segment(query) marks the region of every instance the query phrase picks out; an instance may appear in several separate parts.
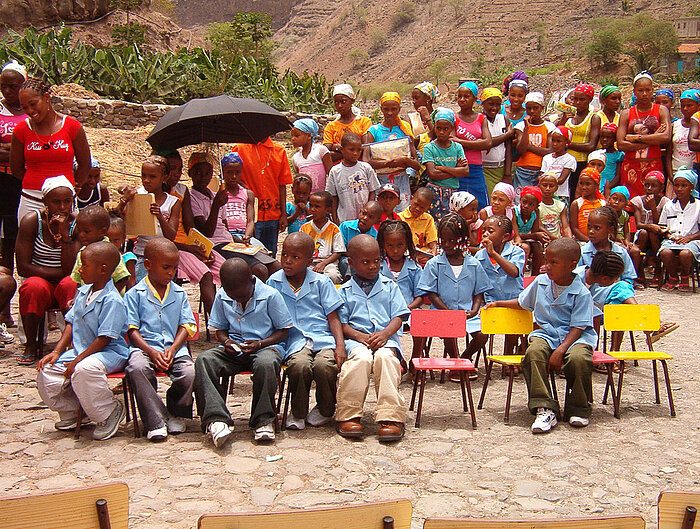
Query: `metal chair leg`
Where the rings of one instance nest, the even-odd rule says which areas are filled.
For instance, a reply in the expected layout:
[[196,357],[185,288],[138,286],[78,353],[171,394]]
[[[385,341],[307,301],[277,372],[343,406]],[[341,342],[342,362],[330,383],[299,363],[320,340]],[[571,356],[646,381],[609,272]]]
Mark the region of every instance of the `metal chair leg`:
[[510,408],[512,393],[512,389],[514,377],[514,372],[515,370],[513,366],[508,366],[509,375],[506,401],[506,405],[504,417],[504,422],[507,423],[509,422],[509,416]]
[[418,405],[416,413],[416,418],[415,427],[418,428],[420,427],[420,419],[422,410],[424,391],[426,380],[426,371],[421,369],[421,382],[419,394]]
[[658,372],[656,360],[652,360],[653,376],[654,380],[655,398],[655,402],[656,404],[660,404],[660,395],[658,379]]
[[459,371],[461,393],[463,405],[463,411],[466,412],[468,411],[466,395],[465,380],[465,372],[463,371]]
[[671,414],[671,417],[676,417],[676,413],[672,394],[672,390],[669,376],[667,363],[665,360],[661,360],[662,367],[664,374],[666,384],[667,392]]
[[487,370],[484,380],[484,383],[482,387],[482,390],[478,406],[478,409],[482,409],[486,391],[489,383],[491,372],[494,362],[486,362]]
[[132,411],[133,420],[134,438],[140,438],[141,434],[137,413],[135,398],[135,396],[129,380],[126,375],[123,380],[124,380],[124,391],[128,393],[128,396]]
[[471,388],[471,384],[469,379],[468,374],[463,371],[462,376],[466,383],[467,396],[469,404],[469,409],[471,416],[473,430],[477,428],[477,422],[475,413],[475,409],[473,403]]
[[76,426],[74,430],[74,437],[77,441],[80,437],[80,434],[84,412],[81,406],[78,409]]

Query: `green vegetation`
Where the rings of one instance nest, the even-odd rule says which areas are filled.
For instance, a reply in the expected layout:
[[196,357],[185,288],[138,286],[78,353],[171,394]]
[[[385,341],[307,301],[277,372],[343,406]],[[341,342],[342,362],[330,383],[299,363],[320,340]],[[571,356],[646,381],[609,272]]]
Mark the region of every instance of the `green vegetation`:
[[389,91],[398,92],[404,101],[410,98],[410,94],[414,85],[412,84],[397,82],[389,82],[387,83],[370,83],[364,84],[360,90],[356,90],[356,93],[359,99],[363,101],[378,101],[382,94]]
[[112,39],[117,45],[128,46],[133,44],[140,45],[144,44],[146,40],[145,37],[147,26],[137,23],[133,23],[128,25],[119,25],[114,27],[111,34]]
[[437,86],[442,82],[446,81],[447,71],[452,61],[448,58],[440,58],[442,59],[437,59],[430,65],[426,69],[426,74],[434,83]]
[[364,65],[368,61],[370,57],[369,53],[363,49],[359,48],[356,48],[351,50],[348,54],[351,64],[354,69],[358,69]]
[[376,54],[382,51],[386,46],[387,36],[386,32],[379,28],[374,28],[370,30],[368,37],[369,46],[369,50],[370,54]]
[[391,18],[391,22],[392,30],[396,31],[404,26],[409,24],[415,21],[417,8],[415,3],[409,0],[404,0],[399,5],[397,9],[393,14]]
[[270,39],[272,34],[271,25],[271,17],[267,14],[251,12],[238,12],[232,22],[209,24],[207,38],[215,49],[220,50],[228,59],[235,59],[239,57],[252,57],[256,60],[265,59],[270,59],[274,46]]
[[[60,27],[41,34],[34,28],[29,28],[22,34],[10,31],[0,46],[0,63],[14,59],[28,66],[31,74],[44,78],[51,84],[77,83],[104,97],[137,102],[180,104],[196,97],[204,97],[226,93],[239,97],[249,97],[261,100],[276,108],[307,112],[327,112],[331,110],[331,86],[323,75],[305,72],[300,75],[288,70],[281,75],[271,62],[264,58],[257,59],[242,53],[255,53],[255,42],[250,35],[250,46],[244,51],[236,52],[237,48],[206,50],[199,48],[160,53],[146,51],[134,44],[123,47],[97,49],[79,42],[71,43],[71,29]],[[263,42],[256,50],[262,55]]]

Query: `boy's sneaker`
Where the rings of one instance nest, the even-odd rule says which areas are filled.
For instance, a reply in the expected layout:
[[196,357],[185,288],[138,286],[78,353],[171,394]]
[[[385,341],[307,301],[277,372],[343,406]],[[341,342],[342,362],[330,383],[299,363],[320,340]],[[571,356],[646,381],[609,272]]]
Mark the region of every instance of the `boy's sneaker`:
[[121,422],[125,417],[125,409],[121,401],[117,400],[114,408],[110,415],[104,422],[98,423],[93,433],[93,440],[106,440],[112,437],[117,431]]
[[9,332],[7,331],[7,327],[5,323],[0,323],[0,342],[4,344],[8,344],[14,342],[15,338],[15,336]]
[[212,437],[212,441],[216,448],[223,446],[231,434],[233,432],[234,428],[223,422],[213,422],[208,426],[208,430]]
[[588,426],[590,422],[588,418],[581,417],[575,416],[571,416],[569,419],[569,424],[574,427],[584,427]]
[[166,440],[168,435],[168,430],[165,425],[161,427],[147,432],[147,439],[153,442],[158,442]]
[[275,432],[273,424],[268,424],[255,429],[254,439],[256,442],[275,441]]
[[286,424],[286,428],[292,430],[301,430],[305,429],[305,419],[299,419],[295,418],[291,412],[290,412],[287,418]]
[[186,432],[186,426],[184,418],[176,417],[170,417],[167,421],[167,432],[170,434],[177,435]]
[[[65,431],[74,430],[77,425],[77,417],[69,419],[61,420],[55,423],[55,429],[61,431]],[[92,421],[86,416],[84,416],[81,422],[81,427],[87,425]]]
[[319,427],[324,425],[330,422],[331,417],[327,417],[322,415],[317,406],[315,406],[309,413],[305,421],[310,425],[314,427]]
[[558,425],[556,415],[552,410],[544,408],[538,408],[536,417],[531,426],[531,430],[533,434],[546,433]]

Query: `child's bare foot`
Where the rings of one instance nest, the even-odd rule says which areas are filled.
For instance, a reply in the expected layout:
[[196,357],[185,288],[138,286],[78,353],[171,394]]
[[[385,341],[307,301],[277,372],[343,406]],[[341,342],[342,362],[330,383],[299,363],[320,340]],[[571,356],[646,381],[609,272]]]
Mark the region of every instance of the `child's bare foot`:
[[17,361],[18,365],[27,366],[33,365],[36,360],[38,356],[38,349],[36,345],[27,344],[25,347],[24,353],[19,356]]

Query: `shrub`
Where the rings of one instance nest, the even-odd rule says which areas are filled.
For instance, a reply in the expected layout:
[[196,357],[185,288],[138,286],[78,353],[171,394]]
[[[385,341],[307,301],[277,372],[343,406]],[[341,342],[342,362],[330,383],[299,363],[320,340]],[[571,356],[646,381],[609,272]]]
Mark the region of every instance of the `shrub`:
[[387,39],[387,34],[382,29],[378,28],[373,28],[370,32],[368,37],[369,45],[369,51],[371,54],[375,54],[379,52],[385,48]]
[[350,60],[352,67],[356,69],[360,68],[362,65],[368,61],[370,57],[368,52],[363,49],[355,48],[348,53],[348,57]]
[[133,44],[140,45],[145,44],[145,35],[147,28],[147,26],[137,23],[131,23],[133,24],[115,26],[112,30],[111,37],[118,45],[128,46]]
[[404,26],[409,24],[415,21],[417,8],[414,2],[408,0],[404,0],[399,5],[397,9],[391,17],[391,22],[392,30],[396,31]]
[[586,47],[586,53],[592,61],[601,65],[607,70],[611,69],[618,61],[623,48],[622,38],[617,30],[610,28],[605,28],[593,32],[591,40]]

